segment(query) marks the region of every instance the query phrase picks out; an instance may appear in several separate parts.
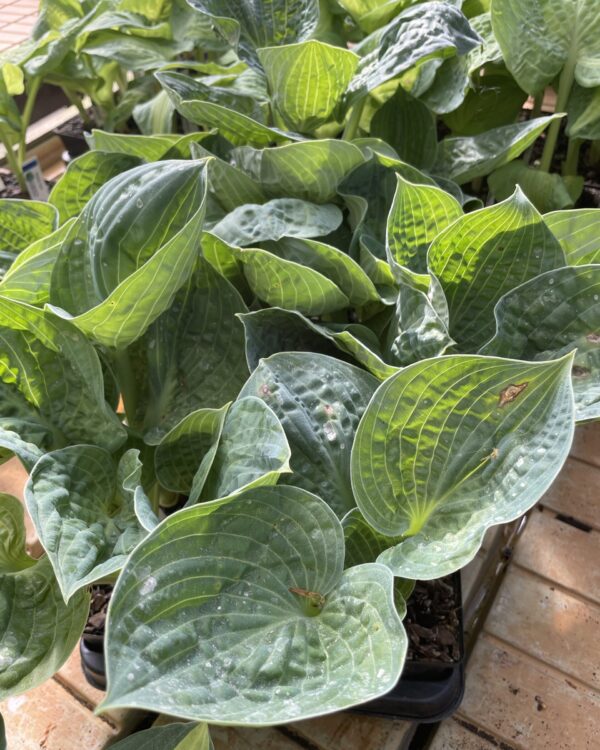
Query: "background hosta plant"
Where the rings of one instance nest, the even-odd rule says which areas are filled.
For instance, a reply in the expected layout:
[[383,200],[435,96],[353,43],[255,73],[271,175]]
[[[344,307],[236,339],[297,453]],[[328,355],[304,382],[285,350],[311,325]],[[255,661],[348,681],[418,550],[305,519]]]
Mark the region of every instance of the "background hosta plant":
[[[600,220],[596,209],[542,213],[529,151],[547,128],[550,141],[564,116],[518,116],[528,88],[497,27],[504,2],[493,0],[491,17],[476,3],[339,3],[339,8],[309,2],[225,3],[194,0],[184,13],[191,49],[140,74],[134,89],[150,83],[169,112],[177,111],[186,132],[122,133],[93,130],[88,153],[72,162],[46,203],[6,201],[0,223],[4,277],[0,281],[0,442],[2,460],[16,454],[29,471],[25,502],[46,554],[36,562],[24,554],[21,505],[4,496],[0,527],[0,588],[5,607],[24,614],[0,624],[0,686],[9,696],[45,680],[66,659],[83,627],[90,584],[115,583],[107,628],[108,692],[104,707],[138,706],[198,721],[258,725],[304,718],[358,704],[390,690],[401,674],[407,643],[402,621],[413,584],[458,570],[476,554],[486,529],[525,514],[546,490],[568,453],[575,422],[599,418]],[[121,56],[158,54],[180,2],[118,30],[93,16],[80,49],[103,68],[120,35],[129,37]],[[155,728],[123,741],[122,748],[210,746],[204,723]],[[40,20],[40,39],[62,42],[51,2]],[[20,653],[30,634],[32,612],[23,607],[24,594],[36,602],[37,646]],[[580,69],[592,75],[596,53],[588,44],[576,46]],[[540,86],[552,85],[560,70],[555,64]],[[55,623],[66,623],[62,640],[55,639]],[[210,45],[210,60],[191,52]],[[592,117],[581,109],[569,126]]]

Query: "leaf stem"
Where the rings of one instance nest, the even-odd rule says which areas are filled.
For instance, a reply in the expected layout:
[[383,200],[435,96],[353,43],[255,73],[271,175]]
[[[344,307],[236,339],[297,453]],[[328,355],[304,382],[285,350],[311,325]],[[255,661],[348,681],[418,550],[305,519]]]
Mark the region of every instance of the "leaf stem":
[[576,176],[578,172],[578,168],[580,151],[583,141],[581,138],[569,138],[567,153],[562,170],[563,176]]
[[[554,113],[565,112],[568,100],[574,81],[575,64],[574,60],[569,59],[565,65],[559,79],[557,94],[557,99]],[[542,156],[539,167],[541,171],[549,172],[551,168],[555,150],[561,126],[561,120],[558,119],[552,122],[548,130]]]
[[35,76],[31,81],[29,88],[26,102],[21,119],[21,133],[19,141],[18,154],[19,165],[22,165],[26,155],[27,139],[27,131],[32,115],[36,100],[41,84],[42,80],[40,76]]
[[76,93],[72,92],[67,88],[63,86],[62,88],[63,92],[71,104],[76,107],[81,118],[85,126],[89,128],[93,128],[93,123],[84,107],[81,99]]
[[113,356],[114,366],[117,382],[123,401],[128,425],[134,429],[139,427],[136,417],[138,404],[137,401],[137,386],[132,368],[128,348],[114,350]]
[[342,140],[351,141],[356,137],[360,121],[366,101],[366,97],[364,97],[354,104],[350,110],[350,114],[342,135]]
[[23,172],[12,146],[8,141],[5,142],[6,158],[9,166],[11,170],[18,182],[19,186],[24,193],[28,193],[27,187]]
[[[534,97],[534,101],[530,119],[532,120],[540,116],[542,112],[543,103],[545,94],[545,88]],[[526,165],[530,163],[534,148],[534,144],[532,144],[526,151],[523,157],[523,161]]]

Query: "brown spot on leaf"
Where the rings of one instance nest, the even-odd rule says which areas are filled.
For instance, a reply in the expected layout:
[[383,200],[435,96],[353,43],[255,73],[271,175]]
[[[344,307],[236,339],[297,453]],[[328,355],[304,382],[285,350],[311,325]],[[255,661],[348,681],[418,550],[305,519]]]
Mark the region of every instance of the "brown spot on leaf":
[[590,376],[591,372],[588,368],[576,365],[573,365],[572,369],[572,373],[573,377],[585,377]]
[[512,402],[528,387],[528,381],[520,384],[511,384],[505,388],[500,392],[498,404],[499,407],[503,407]]
[[306,590],[306,589],[295,587],[291,587],[287,590],[294,594],[310,600],[311,604],[319,608],[323,607],[325,603],[325,597],[319,593]]
[[586,336],[586,340],[593,344],[600,344],[600,334],[596,333],[590,333]]

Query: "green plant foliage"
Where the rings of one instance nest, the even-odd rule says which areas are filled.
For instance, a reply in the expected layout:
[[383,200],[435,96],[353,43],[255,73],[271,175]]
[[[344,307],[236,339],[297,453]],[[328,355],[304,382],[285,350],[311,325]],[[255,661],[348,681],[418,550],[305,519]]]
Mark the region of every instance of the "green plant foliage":
[[546,224],[562,246],[569,265],[583,265],[593,263],[600,263],[600,213],[595,209],[580,209],[568,211],[558,211],[547,214],[544,218]]
[[[323,501],[293,486],[249,490],[232,503],[200,505],[183,511],[159,526],[132,555],[114,593],[109,617],[108,694],[102,707],[141,704],[184,717],[250,725],[271,724],[330,712],[386,692],[396,683],[407,642],[392,602],[393,577],[382,564],[361,565],[343,572],[344,546],[342,525]],[[302,633],[298,651],[286,647],[293,632]],[[217,649],[214,637],[228,631],[227,642]],[[324,660],[341,665],[335,671],[323,669]],[[189,573],[207,570],[209,578]],[[173,637],[177,638],[177,653],[172,652]],[[194,541],[203,538],[201,547]],[[168,662],[168,677],[163,667]]]
[[136,733],[113,745],[114,750],[214,750],[207,724],[187,722],[169,724],[165,726],[156,726]]
[[52,232],[57,227],[57,217],[56,210],[46,203],[37,201],[0,199],[0,272],[2,276],[10,267],[20,252],[27,248],[30,244]]
[[570,377],[572,356],[545,363],[528,363],[504,359],[462,355],[429,359],[406,368],[379,387],[359,425],[352,452],[352,483],[359,509],[371,525],[383,535],[404,537],[403,541],[382,553],[377,559],[390,567],[395,575],[411,578],[435,578],[462,567],[476,554],[487,527],[519,517],[545,492],[568,454],[573,434],[573,398]]

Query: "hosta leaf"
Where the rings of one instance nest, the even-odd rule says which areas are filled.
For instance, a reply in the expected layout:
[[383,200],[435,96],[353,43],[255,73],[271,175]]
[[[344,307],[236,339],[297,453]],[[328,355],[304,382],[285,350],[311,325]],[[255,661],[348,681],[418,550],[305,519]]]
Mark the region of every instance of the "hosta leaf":
[[273,409],[283,426],[292,452],[291,463],[292,474],[280,477],[280,484],[295,485],[319,494],[340,517],[356,505],[350,484],[350,452],[357,425],[377,385],[377,380],[369,374],[351,365],[324,355],[300,353],[280,353],[261,361],[241,391],[240,396],[257,396]]
[[396,304],[386,333],[384,355],[386,360],[397,366],[405,366],[425,358],[441,355],[455,343],[448,333],[447,309],[444,298],[441,308],[437,303],[440,292],[438,279],[426,277],[427,289],[421,288],[420,277],[405,268],[399,266],[396,270],[399,286]]
[[509,69],[521,87],[530,94],[537,94],[554,80],[564,68],[568,68],[579,84],[587,87],[600,85],[600,21],[595,0],[532,0],[525,5],[517,0],[495,0],[492,4],[492,17],[493,29]]
[[545,223],[563,247],[569,265],[582,265],[594,263],[600,263],[600,211],[596,209],[576,209],[576,210],[552,212],[544,216]]
[[310,238],[328,235],[340,226],[343,218],[341,210],[332,204],[319,205],[292,198],[273,199],[262,205],[250,204],[242,206],[231,212],[211,229],[211,233],[232,245],[242,247],[269,240],[277,240],[285,236]]
[[460,204],[450,195],[437,187],[413,184],[397,174],[397,186],[387,222],[387,245],[393,267],[394,263],[404,266],[418,273],[425,273],[427,269],[427,251],[435,236],[464,214]]
[[89,594],[81,592],[65,605],[48,559],[44,557],[36,561],[26,556],[23,507],[17,498],[0,493],[0,699],[24,692],[45,682],[62,666],[77,644],[88,616]]
[[134,705],[190,718],[244,725],[274,724],[335,711],[388,691],[398,679],[406,648],[406,636],[392,604],[393,578],[381,564],[362,565],[343,572],[344,543],[341,524],[323,501],[300,489],[281,486],[251,490],[226,505],[199,505],[182,511],[164,522],[135,550],[114,591],[108,625],[108,696],[100,708]]
[[289,464],[290,450],[283,428],[277,417],[270,407],[259,398],[245,397],[233,403],[227,413],[213,462],[204,485],[194,487],[190,499],[212,500],[239,493],[244,490],[260,486],[276,484],[281,473],[290,472]]
[[409,94],[399,87],[395,95],[386,102],[374,115],[371,121],[370,132],[372,136],[380,138],[392,146],[402,160],[410,163],[421,169],[430,169],[435,161],[437,149],[437,136],[435,118],[429,108],[423,103]]
[[237,165],[253,177],[262,187],[267,194],[273,197],[287,196],[322,203],[329,201],[336,195],[336,189],[343,178],[358,165],[364,162],[364,157],[359,148],[346,141],[331,139],[307,141],[265,149],[254,149],[249,147],[237,148],[233,153]]
[[388,380],[377,390],[358,428],[352,454],[352,482],[358,506],[370,525],[382,534],[406,536],[402,542],[379,555],[379,561],[389,566],[395,575],[418,579],[433,579],[459,569],[475,556],[487,527],[515,519],[531,507],[548,488],[568,455],[573,434],[573,398],[570,378],[572,356],[545,363],[530,363],[497,358],[459,355],[426,360],[408,367]]
[[450,317],[450,334],[463,350],[475,350],[493,335],[494,328],[493,307],[503,294],[540,273],[565,265],[564,252],[544,223],[541,216],[518,188],[511,198],[501,203],[466,215],[450,226],[433,241],[428,254],[429,267],[439,280],[447,298]]
[[93,34],[83,47],[82,51],[86,54],[113,62],[116,62],[127,70],[138,71],[156,70],[164,65],[181,53],[190,51],[193,45],[190,41],[186,40],[155,39],[127,34],[117,31],[106,30]]
[[132,735],[111,746],[113,750],[213,750],[213,745],[210,738],[208,727],[205,723],[188,723],[174,723],[163,726],[155,726]]
[[134,509],[133,496],[141,481],[141,464],[136,450],[128,450],[117,463],[106,450],[90,445],[76,445],[48,453],[35,464],[25,489],[27,507],[36,529],[39,538],[47,553],[66,603],[80,589],[117,571],[122,567],[129,553],[146,534],[137,521]]
[[259,3],[254,0],[189,0],[192,7],[214,17],[218,26],[221,18],[232,19],[236,22],[237,48],[240,58],[254,66],[258,66],[257,48],[290,44],[310,37],[317,28],[319,17],[319,3],[315,0],[267,0]]
[[534,167],[530,167],[519,159],[503,166],[488,176],[488,184],[496,201],[504,200],[513,194],[516,186],[520,187],[528,198],[539,211],[543,213],[572,206],[574,202],[561,175],[548,173]]
[[346,514],[342,520],[342,526],[344,530],[345,550],[344,568],[348,568],[357,565],[376,561],[381,553],[402,541],[403,537],[399,536],[387,536],[377,531],[369,525],[358,508],[354,508]]
[[48,200],[57,209],[61,223],[66,221],[70,218],[77,216],[101,186],[114,176],[140,165],[140,158],[120,153],[108,153],[97,151],[89,151],[70,163],[65,173],[53,188]]
[[161,484],[168,490],[184,494],[190,494],[195,477],[202,485],[214,460],[229,404],[217,409],[199,409],[187,415],[165,435],[157,446],[154,459],[156,475]]
[[254,370],[261,359],[280,352],[289,351],[310,351],[356,361],[382,381],[398,370],[396,367],[387,364],[383,361],[377,336],[369,329],[359,324],[336,324],[322,325],[313,322],[298,312],[285,310],[275,307],[271,307],[240,316],[246,332],[246,356],[250,369]]
[[574,84],[567,104],[568,118],[566,133],[568,137],[595,140],[600,139],[600,85],[593,88],[585,88]]
[[74,219],[65,223],[54,232],[36,241],[19,254],[0,283],[0,295],[36,306],[42,306],[50,300],[50,291],[53,268],[63,242],[73,224]]
[[433,113],[440,115],[451,112],[458,108],[463,102],[470,83],[468,71],[468,59],[466,55],[462,57],[453,57],[443,61],[437,70],[432,84],[421,94],[420,98]]
[[0,714],[0,750],[7,750],[5,730],[4,720]]
[[265,125],[243,114],[206,100],[205,88],[188,76],[178,73],[163,72],[155,74],[157,78],[178,112],[184,117],[197,125],[201,125],[207,128],[217,128],[222,135],[235,145],[251,144],[262,148],[273,143],[284,143],[296,137]]
[[600,418],[600,265],[581,266],[562,268],[542,274],[507,293],[498,303],[495,310],[497,328],[495,336],[480,350],[485,354],[529,360],[554,359],[576,348],[572,374],[577,420],[582,421]]
[[[41,310],[19,302],[0,297],[0,349],[2,353],[0,364],[0,427],[15,433],[24,441],[36,445],[45,450],[62,447],[71,443],[88,442],[102,446],[110,451],[115,450],[125,441],[126,433],[118,419],[105,402],[102,372],[98,356],[89,342],[71,325]],[[30,469],[31,451],[23,446],[25,454],[15,450]]]
[[243,273],[243,267],[241,262],[238,258],[239,253],[238,248],[231,245],[210,232],[203,232],[201,244],[203,257],[219,274],[223,276],[243,294],[247,288],[247,285]]
[[0,204],[0,273],[5,272],[20,252],[26,249],[29,245],[53,232],[57,226],[57,213],[53,206],[41,201],[14,199],[1,199]]
[[274,106],[288,128],[303,133],[311,133],[321,125],[335,117],[336,110],[358,63],[358,57],[349,50],[314,40],[289,45],[269,47],[258,50],[258,56],[266,74]]
[[142,101],[133,107],[132,114],[134,120],[141,133],[145,135],[151,135],[154,133],[172,133],[175,129],[175,109],[165,90],[163,90],[147,101]]
[[313,240],[287,237],[275,242],[266,242],[265,247],[272,253],[287,260],[308,266],[334,282],[347,297],[352,305],[360,307],[370,302],[378,302],[380,298],[374,285],[362,268],[348,255],[334,246]]
[[[472,27],[481,38],[483,43],[472,50],[468,53],[469,69],[469,74],[472,75],[477,72],[481,68],[490,63],[497,64],[501,64],[503,60],[502,54],[492,27],[491,12],[484,12],[477,14],[469,20]],[[465,7],[463,7],[463,12],[466,12]]]
[[362,57],[356,73],[348,88],[348,94],[351,100],[363,96],[387,81],[398,76],[410,68],[435,58],[442,59],[456,55],[464,55],[479,44],[480,40],[460,10],[444,2],[427,2],[407,9],[394,18],[387,26],[376,31],[355,49]]
[[436,164],[433,171],[437,174],[445,175],[460,184],[488,174],[521,155],[537,138],[553,120],[563,116],[559,114],[545,117],[540,117],[524,122],[501,126],[476,136],[454,137],[445,138],[439,145]]
[[243,327],[235,314],[248,311],[237,291],[207,263],[201,262],[197,271],[176,298],[172,306],[156,320],[142,339],[131,348],[130,357],[138,376],[138,406],[135,419],[143,426],[146,441],[157,442],[173,427],[192,411],[203,408],[217,408],[234,399],[248,376],[248,372],[244,359],[244,338]]
[[164,158],[173,151],[179,154],[173,158],[190,158],[192,144],[197,143],[213,135],[214,131],[191,133],[183,136],[178,134],[143,135],[114,133],[93,129],[91,136],[88,136],[88,143],[92,149],[107,152],[125,154],[129,156],[135,156],[147,162],[157,161]]
[[[197,247],[204,217],[206,186],[204,161],[172,161],[143,165],[113,178],[100,189],[86,206],[64,242],[54,268],[51,300],[74,317],[72,322],[92,339],[103,345],[122,348],[138,338],[159,315],[170,306],[176,293],[189,277],[197,258]],[[151,296],[146,293],[150,285],[155,291]]]
[[312,268],[279,257],[263,249],[239,250],[238,257],[243,264],[246,279],[251,289],[258,298],[272,306],[297,311],[306,315],[317,316],[329,313],[349,307],[350,303],[348,298],[333,281]]

